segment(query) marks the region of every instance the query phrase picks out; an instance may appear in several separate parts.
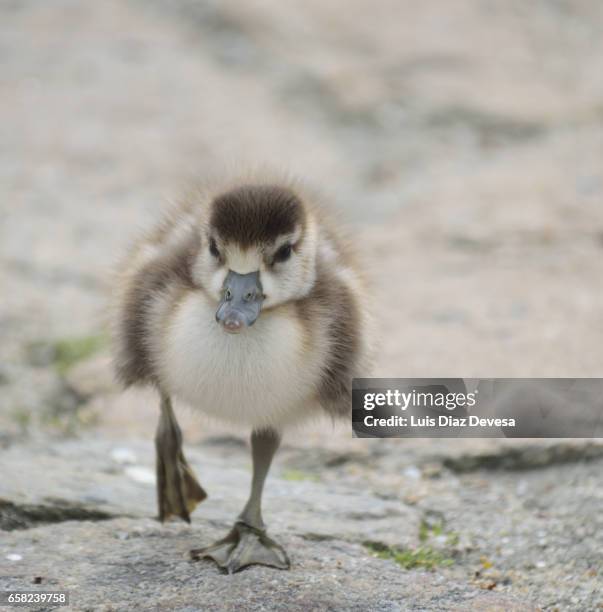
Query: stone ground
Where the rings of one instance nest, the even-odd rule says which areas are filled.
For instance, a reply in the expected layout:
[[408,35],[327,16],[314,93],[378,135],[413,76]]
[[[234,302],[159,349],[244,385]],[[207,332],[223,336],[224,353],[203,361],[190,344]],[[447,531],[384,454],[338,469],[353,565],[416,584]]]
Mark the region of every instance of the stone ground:
[[244,501],[249,479],[248,453],[241,434],[225,431],[179,407],[189,457],[210,495],[188,525],[155,523],[152,440],[157,401],[148,391],[120,393],[112,381],[105,332],[111,266],[126,244],[194,174],[231,164],[276,164],[320,187],[348,222],[372,274],[380,341],[375,376],[601,376],[603,295],[600,284],[603,247],[603,4],[594,0],[520,2],[515,0],[401,1],[218,2],[115,0],[101,2],[8,0],[0,5],[0,258],[0,529],[0,588],[69,589],[72,609],[293,610],[595,610],[603,607],[603,447],[597,441],[469,440],[353,440],[346,425],[317,424],[286,439],[266,489],[266,515],[272,535],[288,546],[294,566],[289,573],[256,568],[225,577],[209,563],[189,563],[186,550],[212,541],[227,528]]

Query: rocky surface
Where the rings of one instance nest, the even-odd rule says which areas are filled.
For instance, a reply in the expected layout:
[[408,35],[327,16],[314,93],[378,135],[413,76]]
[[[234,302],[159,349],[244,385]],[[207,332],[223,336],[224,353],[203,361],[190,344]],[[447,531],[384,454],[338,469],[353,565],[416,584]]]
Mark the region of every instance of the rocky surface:
[[320,187],[348,222],[371,275],[380,340],[376,376],[601,376],[603,293],[600,289],[603,224],[603,4],[594,0],[539,2],[463,0],[454,3],[385,1],[370,6],[361,0],[230,2],[22,0],[0,6],[0,286],[0,588],[67,588],[73,609],[132,609],[531,610],[592,610],[602,607],[603,475],[600,443],[583,441],[477,440],[353,440],[347,425],[320,424],[287,437],[268,484],[265,511],[272,535],[288,546],[294,565],[289,573],[256,568],[224,577],[209,563],[189,563],[186,551],[220,536],[241,508],[249,483],[249,457],[244,439],[179,407],[188,455],[211,497],[194,513],[192,525],[155,523],[152,442],[157,402],[152,392],[119,392],[112,379],[105,337],[111,267],[126,244],[192,176],[229,163],[282,165]]
[[441,577],[424,572],[402,573],[396,565],[370,557],[362,547],[342,542],[314,542],[293,536],[283,537],[283,543],[294,552],[295,568],[284,572],[258,567],[230,576],[219,573],[209,562],[190,562],[187,557],[191,542],[209,543],[222,534],[209,525],[189,527],[180,525],[163,528],[149,520],[116,519],[98,524],[84,522],[30,530],[24,535],[10,534],[3,546],[21,551],[22,561],[13,563],[0,580],[4,588],[22,588],[36,576],[41,577],[46,588],[70,590],[70,605],[76,609],[121,610],[261,610],[284,609],[303,612],[307,610],[358,610],[385,611],[407,609],[462,610],[530,610],[512,597],[486,592],[463,583],[450,583]]
[[[517,472],[504,460],[508,450],[520,455],[518,447],[500,444],[495,454],[502,458],[498,473],[475,466],[457,474],[443,465],[454,455],[458,462],[476,449],[450,448],[436,453],[421,441],[355,441],[356,449],[318,450],[287,443],[280,453],[265,496],[265,511],[271,534],[288,545],[293,561],[292,574],[254,568],[245,571],[251,581],[257,576],[259,590],[276,588],[274,601],[267,591],[258,599],[232,599],[222,605],[277,608],[288,589],[311,608],[364,609],[529,609],[531,605],[552,609],[588,609],[600,604],[600,552],[603,548],[601,515],[601,461],[531,466],[526,461]],[[80,606],[110,604],[125,607],[166,606],[170,596],[174,606],[204,606],[194,598],[226,587],[215,566],[186,563],[186,547],[200,547],[225,533],[244,503],[250,479],[248,449],[236,439],[211,438],[187,448],[187,456],[211,496],[194,512],[192,526],[176,523],[163,526],[153,520],[155,503],[152,441],[108,440],[103,437],[72,440],[32,440],[12,445],[2,452],[3,480],[0,486],[0,526],[10,532],[2,541],[2,587],[29,588],[34,576],[42,576],[45,584],[69,589]],[[151,584],[147,605],[139,599],[142,591],[127,591],[128,579],[139,584],[134,559],[140,559],[140,573]],[[549,445],[551,456],[567,447],[563,442]],[[176,597],[174,575],[178,576],[177,585],[187,584]],[[116,567],[130,569],[118,580]],[[112,579],[117,581],[111,595],[108,588]],[[318,592],[304,590],[315,582]],[[338,586],[329,593],[331,580]],[[403,551],[420,551],[410,556]]]

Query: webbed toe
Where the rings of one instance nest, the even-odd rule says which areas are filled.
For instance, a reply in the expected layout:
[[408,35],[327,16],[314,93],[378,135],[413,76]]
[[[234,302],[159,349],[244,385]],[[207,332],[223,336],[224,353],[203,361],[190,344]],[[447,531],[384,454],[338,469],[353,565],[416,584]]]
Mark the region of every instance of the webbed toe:
[[250,565],[258,564],[283,569],[289,569],[290,561],[283,547],[267,535],[265,530],[258,529],[241,522],[237,522],[227,536],[210,546],[189,551],[193,560],[198,560],[205,558],[210,558],[221,568],[232,574]]

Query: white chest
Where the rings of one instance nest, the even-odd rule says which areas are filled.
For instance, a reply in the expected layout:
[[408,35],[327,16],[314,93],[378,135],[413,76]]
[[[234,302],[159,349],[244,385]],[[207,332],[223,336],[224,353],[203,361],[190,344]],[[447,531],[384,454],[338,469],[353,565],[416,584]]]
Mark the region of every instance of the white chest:
[[158,351],[159,366],[163,383],[169,393],[209,415],[245,426],[258,427],[272,425],[281,427],[289,423],[302,420],[314,411],[313,398],[319,376],[320,358],[304,341],[304,332],[299,321],[291,313],[271,311],[262,312],[254,325],[237,335],[227,334],[215,321],[215,307],[199,292],[186,297],[172,315]]

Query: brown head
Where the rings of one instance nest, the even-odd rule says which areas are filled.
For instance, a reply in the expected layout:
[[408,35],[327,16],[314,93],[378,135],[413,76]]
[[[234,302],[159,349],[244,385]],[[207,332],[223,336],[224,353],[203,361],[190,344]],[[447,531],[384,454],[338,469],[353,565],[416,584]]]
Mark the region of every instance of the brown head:
[[202,229],[202,247],[193,266],[193,277],[218,303],[215,319],[229,332],[238,332],[252,324],[260,314],[260,309],[269,309],[286,302],[300,299],[306,296],[312,288],[316,277],[316,225],[312,215],[300,197],[290,187],[268,184],[252,184],[235,187],[214,197],[209,204],[208,220]]

